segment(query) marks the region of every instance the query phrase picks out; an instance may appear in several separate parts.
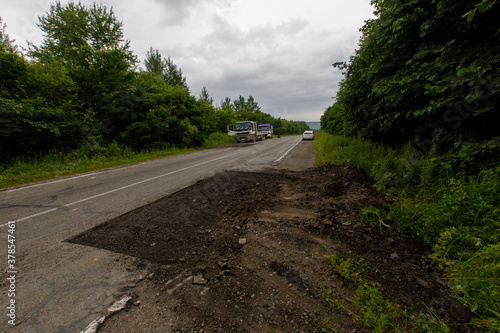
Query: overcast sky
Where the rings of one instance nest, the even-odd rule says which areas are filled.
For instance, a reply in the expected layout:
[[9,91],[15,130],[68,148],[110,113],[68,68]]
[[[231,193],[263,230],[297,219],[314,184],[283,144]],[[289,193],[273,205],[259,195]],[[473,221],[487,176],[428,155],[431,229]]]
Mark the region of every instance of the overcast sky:
[[[170,57],[183,71],[192,94],[198,97],[204,85],[217,105],[227,96],[234,100],[240,95],[246,97],[253,96],[263,111],[277,117],[293,120],[318,121],[326,108],[332,104],[342,76],[331,64],[337,61],[347,61],[354,52],[360,36],[359,30],[367,19],[373,18],[373,8],[368,0],[311,0],[307,1],[263,0],[104,0],[96,2],[113,8],[118,19],[124,23],[125,38],[131,41],[131,48],[141,61],[141,66],[149,46],[159,50],[163,57]],[[7,32],[18,45],[25,46],[27,40],[39,45],[43,36],[37,25],[38,17],[46,14],[52,1],[40,0],[0,0],[1,5],[0,14],[7,26]],[[89,5],[95,1],[81,0],[82,4]]]

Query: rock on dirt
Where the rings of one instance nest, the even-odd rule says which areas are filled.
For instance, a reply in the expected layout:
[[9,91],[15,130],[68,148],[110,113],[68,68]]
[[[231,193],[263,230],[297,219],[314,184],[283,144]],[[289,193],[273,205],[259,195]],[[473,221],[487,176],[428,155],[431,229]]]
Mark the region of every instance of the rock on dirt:
[[366,266],[366,279],[378,283],[385,297],[395,303],[425,312],[431,309],[449,323],[455,332],[463,331],[461,323],[470,319],[470,313],[455,301],[445,284],[436,281],[447,281],[439,272],[435,272],[426,260],[430,250],[423,242],[398,233],[392,228],[387,228],[383,234],[368,224],[361,223],[357,215],[360,207],[373,206],[386,210],[391,201],[372,188],[374,181],[360,169],[341,165],[328,165],[303,172],[271,171],[258,173],[244,172],[224,172],[103,224],[74,238],[70,242],[101,248],[135,257],[139,267],[148,269],[152,274],[136,286],[131,295],[136,305],[116,314],[103,323],[98,332],[320,332],[319,323],[328,317],[332,329],[344,332],[361,332],[365,329],[346,312],[328,304],[322,296],[328,288],[332,299],[353,299],[353,290],[347,288],[341,279],[329,270],[328,257],[333,253],[342,258],[362,259]]

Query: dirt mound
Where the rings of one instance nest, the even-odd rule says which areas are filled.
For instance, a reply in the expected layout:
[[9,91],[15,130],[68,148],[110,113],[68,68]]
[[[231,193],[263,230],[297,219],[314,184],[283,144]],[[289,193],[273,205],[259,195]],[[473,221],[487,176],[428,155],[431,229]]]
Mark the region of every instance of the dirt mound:
[[[74,243],[102,248],[136,257],[140,266],[149,268],[151,274],[134,289],[134,298],[127,310],[113,316],[102,325],[101,332],[319,332],[319,323],[327,318],[332,329],[343,331],[363,331],[363,327],[348,314],[350,310],[332,306],[324,299],[325,291],[330,290],[329,297],[340,300],[353,299],[354,292],[341,277],[331,271],[328,264],[330,255],[353,260],[363,265],[363,279],[378,283],[385,296],[395,303],[425,311],[429,308],[453,324],[466,320],[470,313],[449,295],[444,278],[430,267],[425,258],[430,251],[422,242],[400,234],[388,227],[383,235],[375,228],[360,221],[357,215],[361,207],[373,206],[385,210],[389,203],[383,195],[373,189],[373,180],[360,169],[348,166],[330,165],[303,172],[276,171],[261,173],[225,172],[112,220],[70,240]],[[456,325],[456,331],[464,330]]]

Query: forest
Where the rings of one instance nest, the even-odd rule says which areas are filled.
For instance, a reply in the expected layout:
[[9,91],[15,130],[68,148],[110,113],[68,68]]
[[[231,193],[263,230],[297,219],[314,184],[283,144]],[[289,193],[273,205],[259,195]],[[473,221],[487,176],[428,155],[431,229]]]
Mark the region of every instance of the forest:
[[252,96],[232,100],[228,97],[216,106],[205,87],[198,97],[192,95],[182,69],[177,66],[170,57],[165,58],[153,47],[147,52],[142,69],[123,32],[123,22],[119,21],[112,8],[97,4],[87,6],[71,2],[66,4],[56,2],[51,4],[48,12],[39,19],[38,26],[43,33],[44,38],[40,45],[29,44],[28,49],[21,52],[15,42],[9,38],[5,22],[0,21],[0,160],[4,168],[18,158],[42,157],[50,153],[68,154],[83,150],[94,154],[106,150],[108,146],[117,147],[139,151],[175,147],[179,148],[203,146],[207,138],[214,133],[227,133],[227,126],[237,121],[246,119],[273,124],[277,135],[298,134],[309,128],[305,122],[275,118],[263,112]]
[[[332,65],[344,74],[334,104],[327,108],[321,119],[321,127],[327,132],[318,137],[318,163],[345,163],[361,167],[377,181],[376,187],[395,200],[386,211],[373,207],[361,207],[360,213],[382,229],[390,226],[424,241],[433,251],[429,259],[435,269],[444,273],[457,298],[471,310],[472,319],[464,321],[464,330],[487,332],[500,332],[500,132],[497,125],[500,99],[500,5],[498,0],[372,0],[376,16],[360,29],[362,36],[355,54],[348,62],[337,62]],[[449,332],[445,320],[430,311],[429,316],[439,321],[441,328],[433,332]]]
[[361,30],[362,34],[358,49],[349,64],[341,62],[333,64],[345,74],[334,104],[325,111],[321,126],[329,132],[366,138],[395,147],[411,142],[424,154],[433,151],[449,153],[450,160],[455,165],[482,166],[497,160],[500,144],[500,138],[497,123],[500,83],[499,77],[500,63],[500,28],[498,22],[500,10],[496,0],[467,1],[463,0],[416,0],[410,1],[378,0],[371,3],[376,8],[377,19],[369,20]]

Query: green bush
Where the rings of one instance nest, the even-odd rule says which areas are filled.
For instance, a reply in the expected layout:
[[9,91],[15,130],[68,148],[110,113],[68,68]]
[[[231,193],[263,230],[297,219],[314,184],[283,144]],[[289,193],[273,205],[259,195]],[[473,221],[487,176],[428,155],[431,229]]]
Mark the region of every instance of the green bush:
[[215,132],[217,133],[211,133],[205,140],[202,146],[209,147],[219,146],[222,145],[236,143],[235,137],[233,136],[229,136],[228,134],[224,133],[219,133]]

